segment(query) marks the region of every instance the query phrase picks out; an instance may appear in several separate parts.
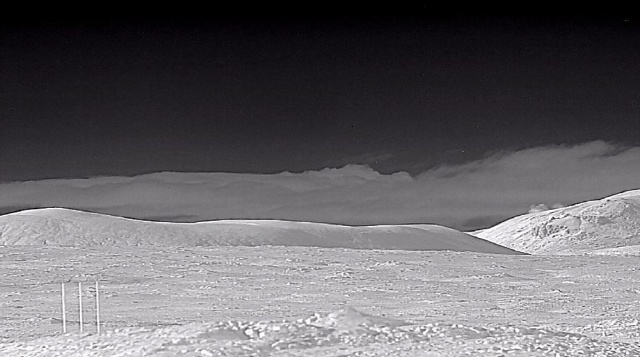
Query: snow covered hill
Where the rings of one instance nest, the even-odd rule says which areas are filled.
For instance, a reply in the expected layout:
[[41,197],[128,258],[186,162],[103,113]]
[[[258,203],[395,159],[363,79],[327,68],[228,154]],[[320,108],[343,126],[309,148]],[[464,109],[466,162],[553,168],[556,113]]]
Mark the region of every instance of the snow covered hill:
[[468,251],[497,254],[522,254],[515,251],[476,237],[445,227],[433,225],[385,225],[356,227],[316,223],[269,220],[228,220],[194,223],[151,222],[59,208],[48,208],[23,211],[0,216],[0,245],[104,246],[256,246],[263,245],[286,246],[305,246],[331,248],[430,250]]
[[598,200],[585,202],[571,206],[519,216],[487,229],[470,233],[476,236],[516,250],[532,254],[619,254],[640,255],[640,190],[632,190]]

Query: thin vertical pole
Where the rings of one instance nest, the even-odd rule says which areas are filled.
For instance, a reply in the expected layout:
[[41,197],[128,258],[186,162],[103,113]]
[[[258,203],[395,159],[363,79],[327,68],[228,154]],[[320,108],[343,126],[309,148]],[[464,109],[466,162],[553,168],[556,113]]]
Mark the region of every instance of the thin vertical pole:
[[66,322],[66,313],[65,294],[65,287],[64,283],[61,283],[61,292],[62,312],[62,323],[63,333],[67,333]]
[[83,317],[82,298],[82,286],[80,280],[78,283],[78,289],[79,309],[79,321],[80,333],[83,333]]
[[97,280],[95,282],[95,296],[96,316],[96,330],[99,335],[100,332],[100,313],[99,294],[99,284]]

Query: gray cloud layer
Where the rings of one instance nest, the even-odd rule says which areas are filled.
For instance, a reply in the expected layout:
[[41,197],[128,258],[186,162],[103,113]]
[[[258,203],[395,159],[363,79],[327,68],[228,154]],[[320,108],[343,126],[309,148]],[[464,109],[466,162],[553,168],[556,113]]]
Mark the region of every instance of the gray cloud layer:
[[597,141],[575,146],[549,146],[496,154],[485,159],[461,165],[438,167],[413,177],[403,171],[386,176],[366,166],[354,165],[300,173],[283,173],[268,175],[218,173],[182,173],[164,172],[132,177],[100,177],[85,179],[62,179],[8,183],[0,184],[0,206],[5,208],[16,207],[68,207],[138,218],[180,221],[193,221],[232,218],[270,218],[351,224],[436,223],[460,229],[476,229],[528,211],[532,205],[570,204],[585,200],[599,198],[622,191],[640,187],[640,147],[622,148],[612,144]]

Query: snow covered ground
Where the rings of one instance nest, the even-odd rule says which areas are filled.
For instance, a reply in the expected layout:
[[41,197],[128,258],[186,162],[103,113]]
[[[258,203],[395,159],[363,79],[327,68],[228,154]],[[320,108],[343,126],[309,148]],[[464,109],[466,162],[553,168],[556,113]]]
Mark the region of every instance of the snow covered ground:
[[[434,251],[360,250],[337,248],[287,247],[88,247],[0,246],[0,356],[346,356],[549,356],[639,356],[640,348],[640,256],[533,256]],[[101,279],[102,334],[95,335],[92,293],[85,291],[85,334],[79,334],[75,280],[81,280],[90,285],[95,278]],[[67,307],[70,333],[61,334],[60,282],[72,280],[67,286]]]
[[470,233],[479,237],[516,250],[532,254],[573,254],[640,255],[640,190],[633,190],[605,198],[556,209],[519,216],[487,229]]
[[[356,227],[285,221],[221,221],[186,224],[149,222],[61,209],[29,210],[0,217],[0,357],[91,356],[549,356],[640,356],[640,275],[638,190],[597,201],[519,217],[475,234],[537,255],[526,255],[445,227],[425,225]],[[102,333],[96,334],[93,281],[100,280]],[[69,333],[62,334],[60,286],[65,284]],[[83,281],[84,333],[80,334],[76,284]]]

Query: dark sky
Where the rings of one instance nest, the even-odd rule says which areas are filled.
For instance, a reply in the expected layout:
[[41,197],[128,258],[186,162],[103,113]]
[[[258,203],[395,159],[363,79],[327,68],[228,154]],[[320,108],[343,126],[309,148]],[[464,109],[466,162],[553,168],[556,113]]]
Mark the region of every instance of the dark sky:
[[640,29],[638,17],[565,15],[561,16],[433,15],[419,6],[385,14],[278,16],[273,15],[99,18],[82,17],[4,19],[0,41],[0,181],[138,174],[159,171],[213,171],[254,173],[293,172],[362,163],[384,173],[402,170],[415,174],[437,165],[475,160],[491,152],[555,144],[574,144],[599,140],[625,145],[640,145]]

